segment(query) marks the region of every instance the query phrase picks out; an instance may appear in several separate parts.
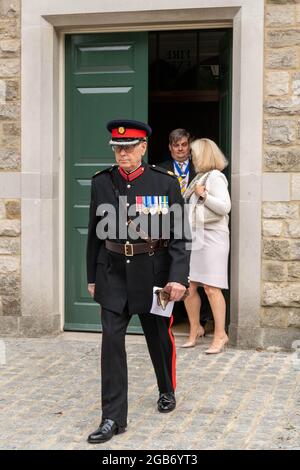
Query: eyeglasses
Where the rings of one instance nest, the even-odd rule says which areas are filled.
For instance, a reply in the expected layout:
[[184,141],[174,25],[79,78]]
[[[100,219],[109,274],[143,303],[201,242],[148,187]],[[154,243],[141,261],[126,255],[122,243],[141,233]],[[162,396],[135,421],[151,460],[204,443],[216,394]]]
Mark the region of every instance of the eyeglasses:
[[137,144],[121,145],[112,145],[111,147],[113,152],[119,153],[123,150],[127,153],[132,153],[136,147],[141,143],[139,141]]

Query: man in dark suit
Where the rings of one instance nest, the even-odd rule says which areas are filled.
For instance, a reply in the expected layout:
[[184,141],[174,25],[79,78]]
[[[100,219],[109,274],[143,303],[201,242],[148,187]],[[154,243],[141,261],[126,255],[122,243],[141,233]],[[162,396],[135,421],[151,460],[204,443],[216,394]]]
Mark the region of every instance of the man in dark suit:
[[[176,405],[174,390],[176,385],[175,366],[175,345],[171,330],[172,318],[149,313],[152,305],[154,286],[161,287],[169,294],[170,300],[179,301],[185,293],[189,283],[188,277],[190,252],[186,250],[186,239],[184,231],[178,237],[178,231],[184,223],[184,206],[177,178],[168,171],[141,161],[147,147],[147,138],[152,132],[147,124],[130,120],[115,120],[108,123],[107,127],[111,134],[110,143],[115,154],[117,165],[99,172],[92,178],[87,250],[87,268],[88,290],[95,301],[101,305],[102,339],[101,362],[102,402],[102,420],[97,430],[88,437],[89,443],[101,443],[110,439],[116,434],[124,432],[127,425],[127,366],[125,346],[125,333],[132,314],[138,314],[140,319],[155,372],[159,390],[158,411],[164,413],[174,410]],[[169,217],[170,230],[168,234],[163,229],[171,208],[175,204],[180,210],[181,215]],[[157,236],[153,237],[152,228],[156,230]]]
[[172,131],[169,136],[169,147],[171,158],[158,164],[161,167],[171,171],[177,176],[181,187],[182,194],[184,194],[187,186],[191,182],[195,175],[195,171],[193,163],[190,154],[190,136],[189,132],[184,129],[179,128]]

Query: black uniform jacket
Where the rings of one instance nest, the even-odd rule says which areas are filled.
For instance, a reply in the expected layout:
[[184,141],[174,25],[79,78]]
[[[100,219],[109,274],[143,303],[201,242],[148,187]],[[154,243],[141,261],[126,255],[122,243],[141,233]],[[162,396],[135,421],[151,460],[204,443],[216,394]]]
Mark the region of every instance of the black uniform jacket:
[[[187,227],[182,227],[182,237],[174,236],[175,231],[174,226],[175,217],[170,217],[170,232],[167,237],[163,234],[164,239],[168,238],[167,247],[158,250],[151,256],[147,253],[137,254],[129,257],[108,250],[105,245],[105,240],[99,238],[96,233],[96,228],[98,223],[97,233],[99,234],[99,227],[108,216],[107,207],[103,212],[101,204],[113,204],[119,216],[119,196],[127,196],[127,204],[131,205],[136,203],[136,196],[168,196],[168,206],[177,203],[182,211],[184,206],[177,178],[171,175],[165,170],[158,167],[142,163],[145,172],[131,182],[125,180],[120,174],[116,165],[100,172],[92,177],[87,249],[87,277],[88,283],[96,283],[94,300],[107,309],[121,314],[127,302],[129,313],[134,314],[149,313],[152,303],[154,286],[163,287],[169,282],[173,281],[188,286],[188,281],[190,253],[186,248],[186,242],[189,237]],[[129,216],[126,204],[121,204],[121,210],[125,211],[125,218],[135,220],[137,216],[144,217],[161,232],[166,214],[144,215],[135,212],[135,216]],[[120,228],[117,223],[117,235],[110,234],[107,238],[111,241],[123,244],[127,241],[137,243],[146,242],[140,237],[134,241],[130,235],[120,236],[118,231]],[[183,217],[176,223],[183,224]],[[114,191],[114,185],[118,191]]]
[[[170,156],[170,159],[164,161],[158,164],[159,166],[168,170],[174,172],[174,162],[173,160]],[[194,166],[191,157],[190,159],[190,165],[189,172],[188,185],[192,181],[196,174]]]

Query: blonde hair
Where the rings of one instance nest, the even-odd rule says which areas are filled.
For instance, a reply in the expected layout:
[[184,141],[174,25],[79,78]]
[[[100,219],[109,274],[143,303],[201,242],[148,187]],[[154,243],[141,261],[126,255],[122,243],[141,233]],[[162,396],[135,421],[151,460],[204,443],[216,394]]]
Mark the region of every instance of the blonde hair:
[[192,160],[197,174],[198,173],[205,173],[214,169],[222,171],[228,164],[227,160],[222,152],[216,144],[212,140],[205,138],[194,140],[191,144],[191,148]]

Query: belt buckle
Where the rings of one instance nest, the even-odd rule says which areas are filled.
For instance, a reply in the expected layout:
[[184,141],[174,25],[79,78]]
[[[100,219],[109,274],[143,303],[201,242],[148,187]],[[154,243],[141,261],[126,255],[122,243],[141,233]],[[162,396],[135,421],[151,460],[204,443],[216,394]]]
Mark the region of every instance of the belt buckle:
[[133,245],[129,243],[128,243],[124,245],[125,255],[126,256],[133,256]]

